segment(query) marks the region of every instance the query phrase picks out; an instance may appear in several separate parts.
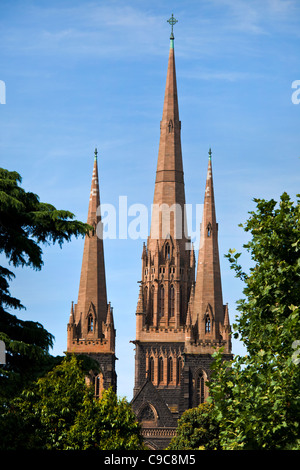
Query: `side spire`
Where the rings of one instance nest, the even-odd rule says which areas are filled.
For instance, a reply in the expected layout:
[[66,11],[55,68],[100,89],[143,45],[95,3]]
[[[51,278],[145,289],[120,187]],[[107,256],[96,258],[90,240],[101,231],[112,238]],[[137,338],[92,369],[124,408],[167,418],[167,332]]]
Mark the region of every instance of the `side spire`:
[[205,316],[209,316],[209,323],[212,327],[209,332],[218,338],[218,333],[219,323],[223,323],[224,319],[224,311],[222,295],[221,278],[219,259],[218,238],[218,225],[216,221],[215,203],[214,194],[212,168],[212,153],[210,148],[209,151],[208,165],[204,201],[203,214],[200,235],[200,246],[199,250],[197,271],[194,304],[194,316],[193,321],[196,322],[196,315],[199,316],[199,334],[202,338],[205,333]]
[[84,319],[92,304],[95,314],[95,324],[94,331],[98,331],[98,336],[101,337],[102,333],[102,323],[106,321],[107,311],[107,299],[106,282],[102,233],[102,224],[100,210],[100,197],[98,171],[98,153],[96,148],[94,156],[94,162],[87,219],[87,223],[93,227],[92,232],[85,236],[85,240],[78,297],[78,301],[76,307],[76,316],[82,312]]
[[67,352],[74,354],[84,354],[91,355],[99,364],[99,371],[90,371],[86,379],[89,384],[94,384],[96,397],[101,396],[102,390],[111,387],[116,394],[117,387],[117,375],[115,369],[115,345],[116,331],[114,326],[113,311],[111,304],[107,302],[106,282],[103,243],[103,227],[100,210],[100,197],[98,171],[98,152],[95,148],[93,170],[88,210],[87,223],[92,227],[90,232],[85,237],[77,304],[72,305],[70,319],[67,328]]

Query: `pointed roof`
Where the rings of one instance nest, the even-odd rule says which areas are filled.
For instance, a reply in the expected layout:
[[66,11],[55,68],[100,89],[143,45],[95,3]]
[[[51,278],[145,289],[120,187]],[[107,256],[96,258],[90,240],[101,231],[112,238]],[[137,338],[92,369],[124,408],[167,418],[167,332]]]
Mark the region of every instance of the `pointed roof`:
[[211,148],[209,154],[208,166],[204,201],[203,214],[200,235],[200,245],[198,259],[196,282],[194,298],[193,320],[194,324],[198,315],[200,320],[203,318],[208,304],[211,306],[215,320],[218,321],[223,321],[224,313],[222,296],[221,277],[219,260],[218,237],[218,225],[216,221],[216,217],[211,156]]
[[102,328],[102,322],[105,323],[107,315],[107,295],[103,244],[102,233],[102,226],[100,210],[100,197],[98,173],[97,148],[95,154],[89,202],[87,222],[94,229],[85,238],[84,248],[79,289],[78,300],[76,307],[76,323],[78,323],[81,312],[84,317],[88,312],[91,302],[95,308],[96,321],[98,324],[98,335],[101,336]]
[[[88,212],[87,223],[93,226],[94,222],[98,222],[97,215],[97,210],[100,205],[100,193],[99,189],[98,168],[98,152],[96,147],[94,154],[94,162],[92,178],[90,194],[89,205]],[[99,217],[99,221],[102,219]]]
[[[162,118],[160,126],[160,138],[157,165],[155,186],[153,203],[154,207],[152,216],[150,238],[166,239],[169,234],[173,239],[183,238],[184,234],[184,224],[185,196],[183,166],[181,144],[181,123],[179,119],[179,114],[174,47],[174,38],[171,37],[170,44],[167,74]],[[171,222],[170,227],[164,226],[162,220],[165,215],[157,214],[154,211],[163,204],[166,204],[168,208],[172,207],[175,203],[179,205],[178,220],[178,225],[179,231],[176,232],[175,223]],[[154,245],[150,248],[155,249]]]
[[179,121],[179,111],[177,89],[176,71],[175,62],[175,58],[174,39],[171,39],[170,42],[169,56],[167,73],[165,93],[164,103],[163,110],[162,121],[167,121],[168,124],[170,119],[173,119],[173,121]]
[[213,180],[212,169],[212,152],[210,148],[209,150],[208,167],[207,171],[206,184],[205,192],[204,203],[203,222],[206,221],[212,225],[217,226],[216,219],[215,201],[214,194]]
[[188,328],[190,328],[192,326],[192,322],[190,308],[188,308],[186,319],[186,324],[184,325]]
[[107,310],[106,325],[108,325],[112,327],[114,327],[113,310],[112,305],[111,307],[111,302],[109,302]]
[[230,323],[228,307],[228,302],[224,307],[224,326],[230,328]]
[[132,399],[130,403],[132,407],[134,412],[138,418],[139,413],[144,407],[147,404],[152,404],[156,410],[158,414],[159,418],[159,423],[158,427],[161,428],[176,425],[176,421],[165,401],[157,389],[150,380],[148,376],[142,385]]
[[73,324],[74,322],[74,303],[72,300],[71,304],[71,308],[69,320],[69,324]]

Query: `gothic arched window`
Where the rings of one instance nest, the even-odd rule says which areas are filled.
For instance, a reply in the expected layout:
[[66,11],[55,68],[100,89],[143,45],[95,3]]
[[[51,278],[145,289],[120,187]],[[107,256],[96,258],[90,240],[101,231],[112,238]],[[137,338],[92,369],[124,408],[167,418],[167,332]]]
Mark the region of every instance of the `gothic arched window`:
[[93,315],[90,313],[88,316],[88,332],[92,332],[93,331],[94,323],[93,319]]
[[144,289],[144,307],[146,312],[147,312],[148,302],[148,288],[147,285]]
[[184,315],[183,308],[183,290],[181,285],[180,287],[180,321],[182,324]]
[[159,302],[160,312],[160,316],[164,316],[164,296],[165,294],[164,287],[165,286],[161,285],[159,291]]
[[167,378],[168,384],[172,382],[173,382],[173,358],[171,357],[168,358],[167,367]]
[[149,321],[152,322],[153,320],[153,312],[154,302],[155,288],[153,285],[150,290],[149,305]]
[[180,356],[177,360],[177,375],[176,379],[177,385],[179,385],[181,380],[182,363],[182,359]]
[[169,243],[166,243],[165,248],[165,259],[170,259],[170,247]]
[[210,333],[211,329],[211,323],[209,315],[206,315],[205,320],[205,333]]
[[99,397],[100,391],[100,377],[98,376],[96,377],[95,378],[95,396],[98,397]]
[[95,397],[99,397],[100,396],[103,389],[103,374],[101,373],[93,377],[93,382],[95,389]]
[[175,290],[173,285],[171,285],[170,290],[170,317],[174,317],[175,309]]
[[210,237],[211,235],[211,224],[209,223],[207,227],[207,236]]
[[163,359],[164,358],[160,357],[158,363],[158,382],[161,383],[163,382]]
[[150,357],[149,366],[149,377],[151,382],[154,382],[154,361],[153,357]]
[[149,404],[147,404],[142,410],[139,415],[138,417],[140,421],[154,422],[155,420],[155,416],[153,410]]
[[197,401],[197,405],[204,403],[205,399],[205,384],[203,372],[200,372],[198,375],[196,382],[196,391]]

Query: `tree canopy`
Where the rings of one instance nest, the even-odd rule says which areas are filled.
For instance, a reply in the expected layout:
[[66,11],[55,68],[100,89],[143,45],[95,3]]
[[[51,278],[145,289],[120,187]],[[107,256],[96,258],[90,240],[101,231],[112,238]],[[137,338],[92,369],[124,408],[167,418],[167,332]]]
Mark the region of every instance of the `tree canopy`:
[[203,403],[196,407],[185,411],[178,421],[178,424],[176,436],[172,439],[167,450],[220,450],[221,448],[219,440],[219,425],[213,414],[213,406],[207,403]]
[[16,397],[1,409],[0,424],[1,437],[0,450],[99,450],[112,449],[137,450],[143,448],[140,427],[130,406],[126,399],[118,399],[112,389],[105,390],[99,399],[94,398],[94,389],[86,384],[85,378],[90,368],[95,365],[88,360],[84,361],[79,357],[72,355],[67,355],[59,365],[25,389],[20,396]]
[[[30,267],[39,271],[43,267],[42,245],[53,243],[57,243],[61,246],[73,236],[83,236],[91,229],[88,225],[74,219],[74,214],[65,210],[58,210],[51,204],[40,202],[39,197],[34,193],[25,191],[20,185],[22,179],[19,173],[0,168],[0,252],[5,259],[5,264],[17,267]],[[6,344],[6,365],[0,369],[0,398],[9,397],[20,390],[28,381],[37,377],[53,366],[53,359],[49,354],[49,350],[53,345],[53,335],[46,331],[40,322],[21,320],[7,310],[24,308],[20,300],[13,297],[9,291],[9,284],[16,275],[6,266],[0,266],[0,339]]]
[[299,198],[295,205],[287,194],[283,193],[278,204],[273,199],[268,201],[255,198],[256,211],[250,212],[250,216],[243,228],[251,234],[251,240],[243,246],[250,254],[253,265],[247,275],[238,263],[241,253],[230,250],[227,256],[237,276],[244,284],[244,298],[236,302],[239,315],[233,328],[235,337],[240,338],[247,348],[247,356],[236,356],[231,363],[223,363],[221,352],[215,354],[214,374],[210,386],[210,400],[214,405],[215,414],[220,426],[220,438],[222,447],[226,449],[276,449],[299,448],[300,428],[300,373],[299,366],[300,312],[299,308],[300,294],[300,213]]

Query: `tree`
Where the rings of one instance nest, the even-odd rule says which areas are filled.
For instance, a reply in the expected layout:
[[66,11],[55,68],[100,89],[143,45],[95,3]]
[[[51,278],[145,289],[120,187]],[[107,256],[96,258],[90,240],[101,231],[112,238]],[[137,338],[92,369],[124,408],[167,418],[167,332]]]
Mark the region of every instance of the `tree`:
[[5,401],[21,391],[27,383],[43,375],[62,360],[62,357],[54,357],[49,354],[49,349],[52,345],[52,341],[53,336],[45,330],[43,326],[38,322],[20,320],[15,316],[5,311],[0,306],[0,339],[4,341],[7,352],[6,355],[6,365],[0,369],[0,401]]
[[0,418],[0,429],[2,438],[0,442],[0,449],[17,450],[31,450],[45,449],[49,450],[122,449],[140,449],[142,445],[142,439],[139,432],[140,428],[130,407],[125,399],[119,400],[112,390],[105,391],[100,399],[94,398],[93,388],[87,385],[85,378],[90,369],[96,370],[98,365],[87,357],[83,358],[72,355],[67,355],[62,362],[46,375],[35,382],[18,397],[12,400],[8,407],[2,409],[2,414]]
[[[41,245],[57,243],[61,246],[73,236],[85,235],[92,227],[74,219],[74,215],[70,211],[58,210],[50,204],[40,202],[38,195],[25,191],[20,185],[22,180],[20,174],[0,168],[0,252],[6,256],[8,263],[16,267],[23,267],[28,266],[39,271],[43,265]],[[0,387],[2,399],[18,392],[29,381],[53,366],[53,359],[48,353],[53,344],[53,335],[46,331],[40,323],[21,320],[7,311],[7,309],[20,309],[24,308],[20,301],[9,294],[9,283],[16,275],[6,267],[0,265],[0,340],[4,341],[7,351],[7,358],[6,365],[0,369]]]
[[219,433],[219,425],[213,415],[213,405],[206,403],[202,403],[198,407],[187,410],[183,413],[178,422],[177,434],[171,441],[167,449],[168,450],[220,450]]
[[243,292],[245,297],[237,302],[240,315],[234,326],[235,337],[241,339],[247,348],[246,357],[237,356],[231,363],[223,363],[221,351],[215,354],[214,374],[210,384],[210,401],[214,403],[215,416],[220,425],[220,436],[222,447],[226,449],[276,449],[299,448],[300,396],[300,376],[297,346],[300,338],[300,257],[300,216],[299,199],[295,206],[287,194],[283,192],[279,205],[273,199],[269,201],[256,199],[257,210],[252,212],[244,227],[245,232],[251,232],[252,238],[244,247],[250,253],[253,264],[247,275],[237,261],[242,254],[230,249],[227,256],[236,274],[245,284]]
[[119,399],[111,388],[108,390],[104,390],[100,399],[98,400],[85,399],[82,409],[77,415],[74,424],[69,432],[67,450],[141,450],[144,448],[143,439],[140,433],[140,426],[132,410],[130,405],[125,398]]

